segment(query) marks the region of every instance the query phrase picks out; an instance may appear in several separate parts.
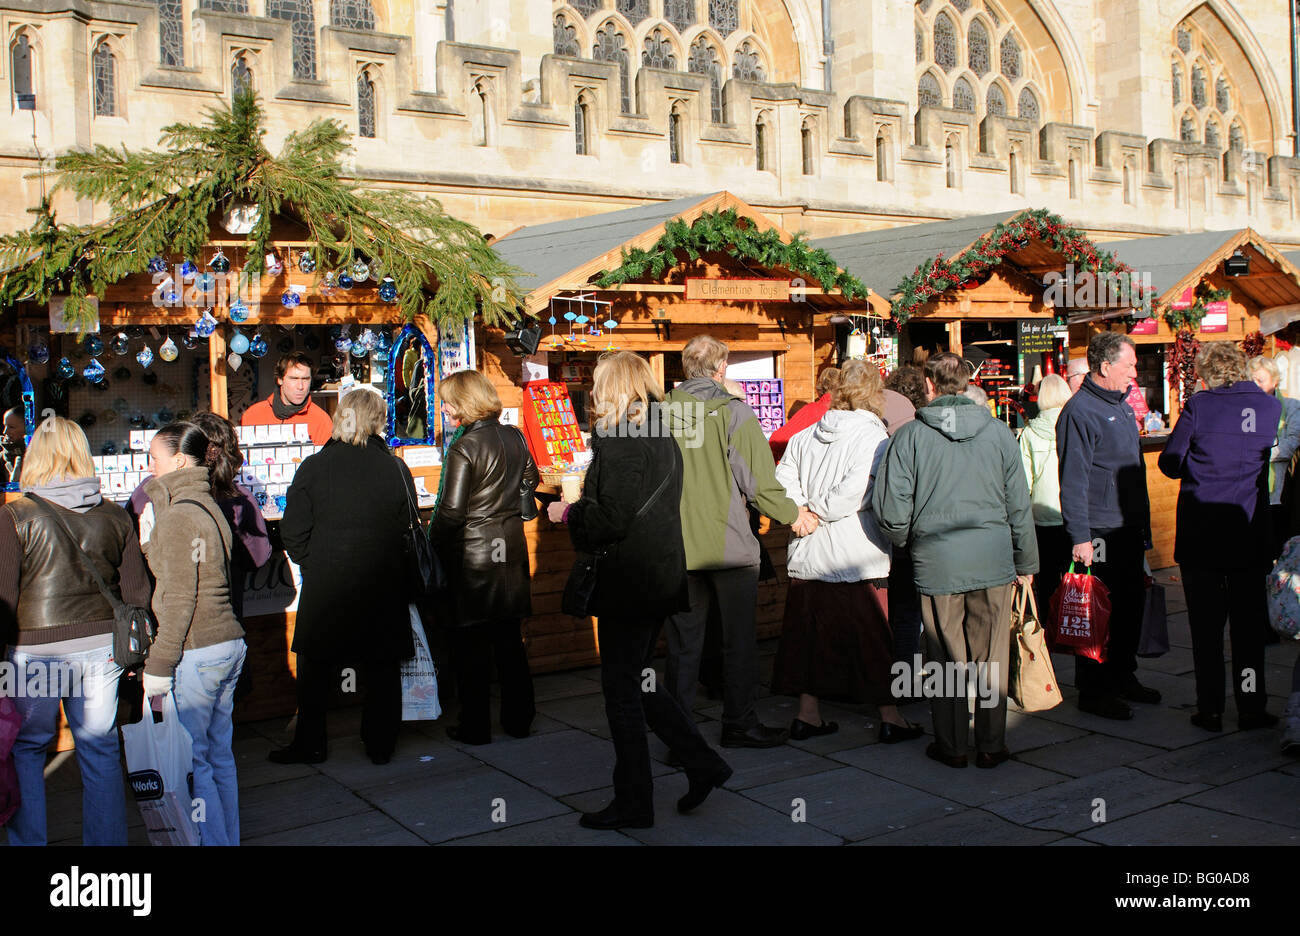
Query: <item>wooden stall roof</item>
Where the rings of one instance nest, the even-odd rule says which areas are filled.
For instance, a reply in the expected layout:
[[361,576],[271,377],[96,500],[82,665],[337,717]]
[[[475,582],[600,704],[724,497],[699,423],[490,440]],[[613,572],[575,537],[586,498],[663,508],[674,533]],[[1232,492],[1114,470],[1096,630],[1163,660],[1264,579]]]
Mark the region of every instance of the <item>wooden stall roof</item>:
[[819,239],[812,242],[812,246],[824,249],[875,293],[885,298],[893,296],[899,283],[914,272],[921,263],[942,253],[946,257],[952,257],[962,252],[1000,223],[1006,222],[1021,212],[1008,211],[864,232]]
[[[1251,228],[1225,231],[1210,231],[1101,243],[1096,246],[1110,251],[1121,261],[1140,274],[1149,273],[1160,303],[1164,303],[1178,297],[1188,288],[1217,273],[1220,281],[1238,290],[1262,312],[1274,307],[1300,303],[1300,252],[1295,252],[1295,259],[1289,258]],[[1236,277],[1222,276],[1221,263],[1239,248],[1251,260],[1250,273]]]
[[[506,262],[526,272],[515,280],[527,292],[526,308],[538,314],[559,293],[582,291],[613,292],[648,291],[645,284],[627,284],[611,289],[599,289],[588,282],[596,273],[619,266],[623,250],[651,248],[664,233],[666,224],[675,219],[689,224],[707,212],[731,209],[761,230],[775,229],[787,243],[794,235],[777,227],[760,212],[729,192],[722,191],[566,220],[520,228],[492,242],[492,246]],[[861,305],[861,300],[849,300],[835,292],[826,293],[818,287],[803,290],[813,307]],[[873,295],[869,301],[887,306],[882,297]],[[682,290],[681,285],[660,287],[660,290]]]

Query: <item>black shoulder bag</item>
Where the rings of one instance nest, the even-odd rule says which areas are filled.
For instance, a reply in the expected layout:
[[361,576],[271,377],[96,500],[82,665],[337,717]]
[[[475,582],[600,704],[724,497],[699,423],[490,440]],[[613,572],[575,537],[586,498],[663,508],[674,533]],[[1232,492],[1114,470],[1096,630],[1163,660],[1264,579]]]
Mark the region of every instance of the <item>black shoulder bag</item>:
[[[599,560],[605,553],[604,549],[591,553],[579,552],[565,587],[562,599],[562,612],[577,617],[586,617],[590,615],[590,603],[596,587]],[[670,468],[669,472],[656,489],[637,511],[633,518],[633,523],[644,515],[667,487],[674,474],[674,469]]]
[[403,535],[403,549],[406,559],[408,596],[413,602],[436,594],[446,588],[447,584],[445,571],[428,537],[422,528],[412,490],[406,483],[407,479],[398,465],[399,480],[408,509],[408,523]]
[[150,609],[126,604],[108,587],[91,559],[57,513],[40,497],[29,492],[26,496],[56,522],[56,526],[73,546],[114,613],[113,648],[113,660],[126,671],[137,669],[143,665],[156,635],[157,626]]

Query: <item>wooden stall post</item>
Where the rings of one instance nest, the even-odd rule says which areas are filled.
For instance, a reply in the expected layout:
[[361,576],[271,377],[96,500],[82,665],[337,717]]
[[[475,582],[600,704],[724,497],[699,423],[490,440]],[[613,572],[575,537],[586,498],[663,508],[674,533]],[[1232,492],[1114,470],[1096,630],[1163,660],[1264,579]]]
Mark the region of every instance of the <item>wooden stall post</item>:
[[208,343],[210,374],[210,408],[213,413],[229,418],[228,386],[225,362],[227,345],[223,332],[219,327],[208,337]]

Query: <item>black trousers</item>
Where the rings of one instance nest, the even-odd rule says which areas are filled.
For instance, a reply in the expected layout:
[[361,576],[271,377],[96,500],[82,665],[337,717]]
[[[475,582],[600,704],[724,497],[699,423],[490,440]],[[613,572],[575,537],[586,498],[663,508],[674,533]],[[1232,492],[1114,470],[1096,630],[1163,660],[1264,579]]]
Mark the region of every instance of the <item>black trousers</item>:
[[1078,655],[1075,662],[1076,685],[1081,695],[1118,695],[1136,671],[1136,656],[1145,604],[1144,560],[1144,544],[1141,532],[1131,527],[1093,532],[1095,554],[1092,571],[1109,589],[1111,608],[1105,664]]
[[680,758],[688,777],[705,777],[717,773],[726,763],[704,740],[694,722],[663,685],[659,685],[651,662],[662,624],[662,620],[608,615],[598,617],[602,686],[616,759],[614,771],[615,805],[623,815],[653,818],[653,788],[646,726],[651,730]]
[[690,610],[670,616],[666,626],[668,653],[665,676],[667,688],[687,714],[694,708],[710,607],[716,603],[722,639],[724,698],[723,727],[748,729],[758,722],[754,707],[757,678],[756,609],[759,566],[688,573]]
[[350,664],[355,670],[355,680],[346,681],[344,671],[346,664],[300,653],[297,657],[298,717],[293,746],[301,751],[327,751],[326,712],[332,693],[339,687],[346,689],[353,681],[363,693],[361,735],[363,743],[368,753],[381,756],[390,755],[395,747],[402,713],[400,660],[366,661]]
[[893,636],[893,661],[904,662],[910,667],[914,665],[914,658],[920,647],[923,619],[921,607],[921,597],[915,586],[913,565],[909,548],[893,546],[891,553],[892,557],[888,581],[888,606],[889,622]]
[[1035,576],[1033,586],[1034,596],[1039,608],[1040,619],[1046,621],[1050,612],[1050,600],[1059,587],[1062,576],[1068,569],[1072,548],[1063,525],[1051,526],[1035,526],[1035,530],[1040,564],[1040,570]]
[[488,742],[491,737],[490,691],[492,664],[494,655],[501,688],[501,726],[509,734],[522,738],[528,734],[536,713],[533,683],[521,634],[521,620],[514,618],[480,624],[451,627],[449,633],[461,706],[459,727],[462,739],[472,743]]
[[1188,618],[1192,636],[1198,711],[1207,714],[1222,714],[1225,707],[1225,683],[1223,641],[1225,621],[1229,627],[1234,696],[1239,715],[1262,713],[1265,708],[1265,629],[1268,625],[1266,574],[1263,570],[1223,570],[1216,567],[1182,564],[1180,568],[1188,609]]

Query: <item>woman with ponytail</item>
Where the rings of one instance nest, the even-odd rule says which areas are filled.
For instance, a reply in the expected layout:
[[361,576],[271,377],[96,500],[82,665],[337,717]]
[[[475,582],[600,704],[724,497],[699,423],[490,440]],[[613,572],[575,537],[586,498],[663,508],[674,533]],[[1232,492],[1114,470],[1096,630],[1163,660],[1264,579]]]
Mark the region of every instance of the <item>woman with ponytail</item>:
[[154,477],[144,485],[149,502],[139,517],[141,548],[157,582],[152,605],[159,629],[144,668],[144,691],[149,698],[172,693],[180,719],[192,738],[194,798],[205,803],[205,820],[197,824],[202,845],[239,845],[238,789],[232,748],[234,691],[245,659],[244,632],[232,608],[229,569],[234,537],[229,524],[211,494],[208,466],[210,439],[192,422],[175,422],[160,429],[150,444],[150,468]]

